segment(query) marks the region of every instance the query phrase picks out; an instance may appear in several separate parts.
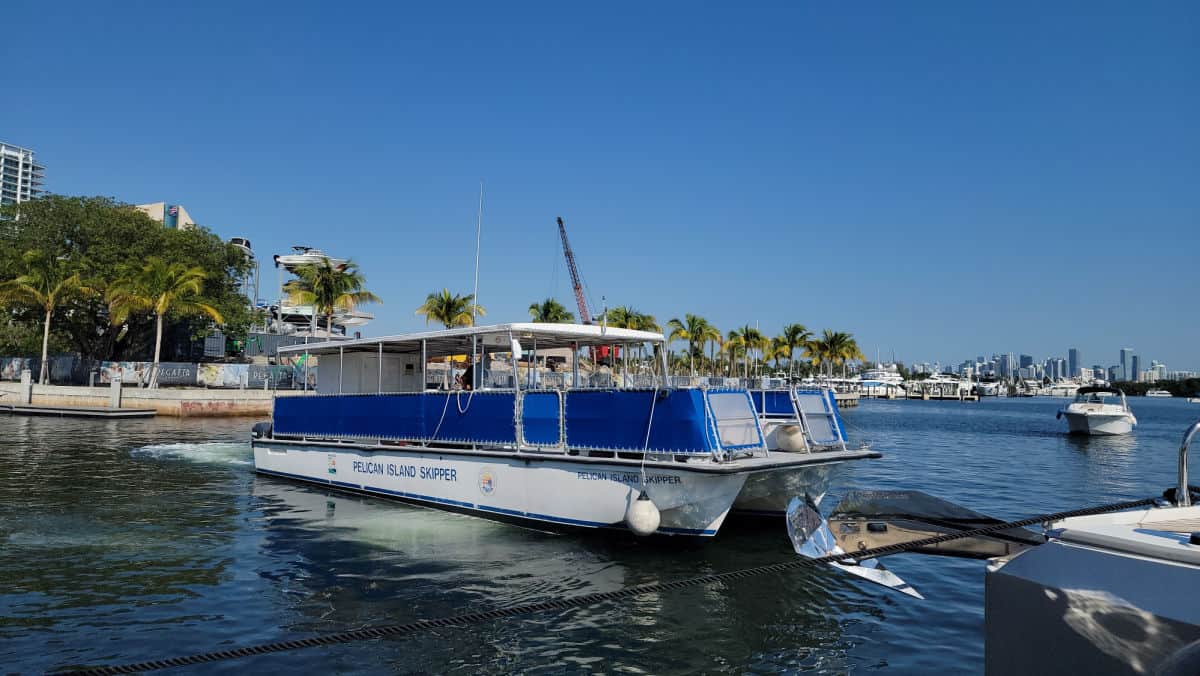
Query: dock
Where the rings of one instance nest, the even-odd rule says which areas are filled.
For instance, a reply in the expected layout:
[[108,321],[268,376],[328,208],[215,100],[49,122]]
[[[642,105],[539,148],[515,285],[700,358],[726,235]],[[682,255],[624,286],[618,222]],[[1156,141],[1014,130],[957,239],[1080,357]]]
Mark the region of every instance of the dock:
[[54,406],[7,404],[0,404],[0,412],[16,415],[110,419],[143,418],[154,417],[157,412],[153,409],[137,409],[79,406]]

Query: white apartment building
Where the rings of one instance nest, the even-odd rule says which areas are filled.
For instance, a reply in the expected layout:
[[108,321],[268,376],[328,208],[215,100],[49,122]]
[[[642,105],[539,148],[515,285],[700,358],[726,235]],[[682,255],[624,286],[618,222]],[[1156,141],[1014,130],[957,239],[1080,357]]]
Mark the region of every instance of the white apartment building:
[[32,150],[0,142],[0,205],[13,204],[28,201],[42,194],[43,174],[44,168],[36,163]]

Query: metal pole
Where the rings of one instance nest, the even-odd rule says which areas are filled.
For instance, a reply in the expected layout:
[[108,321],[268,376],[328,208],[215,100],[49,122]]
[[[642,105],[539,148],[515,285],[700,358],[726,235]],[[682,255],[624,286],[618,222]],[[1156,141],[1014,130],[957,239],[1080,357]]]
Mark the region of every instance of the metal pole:
[[307,337],[305,343],[306,346],[304,362],[304,368],[303,375],[304,379],[303,390],[306,391],[308,390],[308,380],[309,362],[310,356],[307,347],[308,341]]
[[1178,467],[1178,484],[1176,498],[1176,505],[1180,507],[1189,507],[1192,503],[1188,483],[1188,451],[1193,438],[1200,430],[1200,421],[1192,425],[1184,436],[1179,454]]
[[378,345],[378,365],[377,388],[377,393],[382,393],[382,383],[383,361],[382,341]]
[[343,386],[344,360],[344,347],[339,346],[339,395],[343,393]]
[[471,312],[472,316],[472,326],[475,326],[476,314],[478,303],[479,270],[480,250],[482,209],[483,205],[483,193],[484,187],[482,179],[480,185],[479,205],[477,215],[476,244],[474,278],[474,287],[473,291]]
[[479,365],[476,363],[478,344],[478,335],[472,335],[472,351],[470,363],[472,367],[472,378],[471,387],[472,391],[477,390],[479,381],[480,371]]
[[421,383],[420,391],[424,392],[428,385],[426,384],[427,377],[426,365],[427,357],[427,349],[426,340],[421,340],[421,367],[420,371]]
[[573,387],[578,388],[579,386],[579,346],[577,342],[573,344],[572,367]]
[[669,388],[668,376],[667,374],[668,362],[667,351],[664,347],[660,347],[659,353],[660,352],[662,371],[662,383],[664,388]]

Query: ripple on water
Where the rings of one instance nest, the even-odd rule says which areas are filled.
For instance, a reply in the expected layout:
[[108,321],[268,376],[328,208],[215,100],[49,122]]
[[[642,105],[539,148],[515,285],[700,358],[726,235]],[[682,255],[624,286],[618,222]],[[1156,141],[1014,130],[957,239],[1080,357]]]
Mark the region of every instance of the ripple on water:
[[[605,591],[793,559],[783,528],[723,533],[713,542],[672,541],[666,546],[582,536],[552,536],[474,518],[342,494],[254,475],[246,434],[251,422],[160,419],[111,423],[0,418],[0,626],[0,662],[15,671],[41,671],[69,665],[137,661]],[[906,556],[891,559],[888,566],[928,596],[923,602],[889,593],[821,568],[641,596],[617,602],[387,640],[266,656],[211,665],[193,672],[506,673],[510,672],[737,673],[892,671],[899,673],[982,671],[982,563]],[[1067,437],[1054,417],[1059,400],[1011,400],[969,404],[929,402],[868,402],[844,415],[855,439],[870,439],[885,458],[840,467],[826,509],[850,488],[920,489],[998,516],[1013,517],[1155,493],[1172,482],[1178,437],[1200,408],[1176,402],[1132,401],[1141,425],[1132,437],[1107,441]]]
[[253,454],[248,442],[204,442],[202,443],[166,443],[141,446],[130,451],[131,457],[161,460],[184,460],[190,462],[210,464],[223,464],[249,466],[253,466]]

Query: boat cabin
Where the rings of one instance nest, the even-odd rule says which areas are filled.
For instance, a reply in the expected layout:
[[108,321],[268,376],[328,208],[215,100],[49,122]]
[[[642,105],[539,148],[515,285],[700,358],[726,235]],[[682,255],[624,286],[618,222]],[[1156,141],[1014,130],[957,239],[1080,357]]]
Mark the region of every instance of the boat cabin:
[[[744,388],[671,388],[666,377],[665,340],[661,334],[591,325],[519,323],[434,331],[397,336],[280,347],[280,356],[318,357],[316,395],[275,399],[274,435],[316,439],[374,440],[378,442],[607,456],[628,453],[712,457],[718,460],[767,451],[756,405]],[[621,373],[596,363],[603,351],[609,362],[621,360]]]

